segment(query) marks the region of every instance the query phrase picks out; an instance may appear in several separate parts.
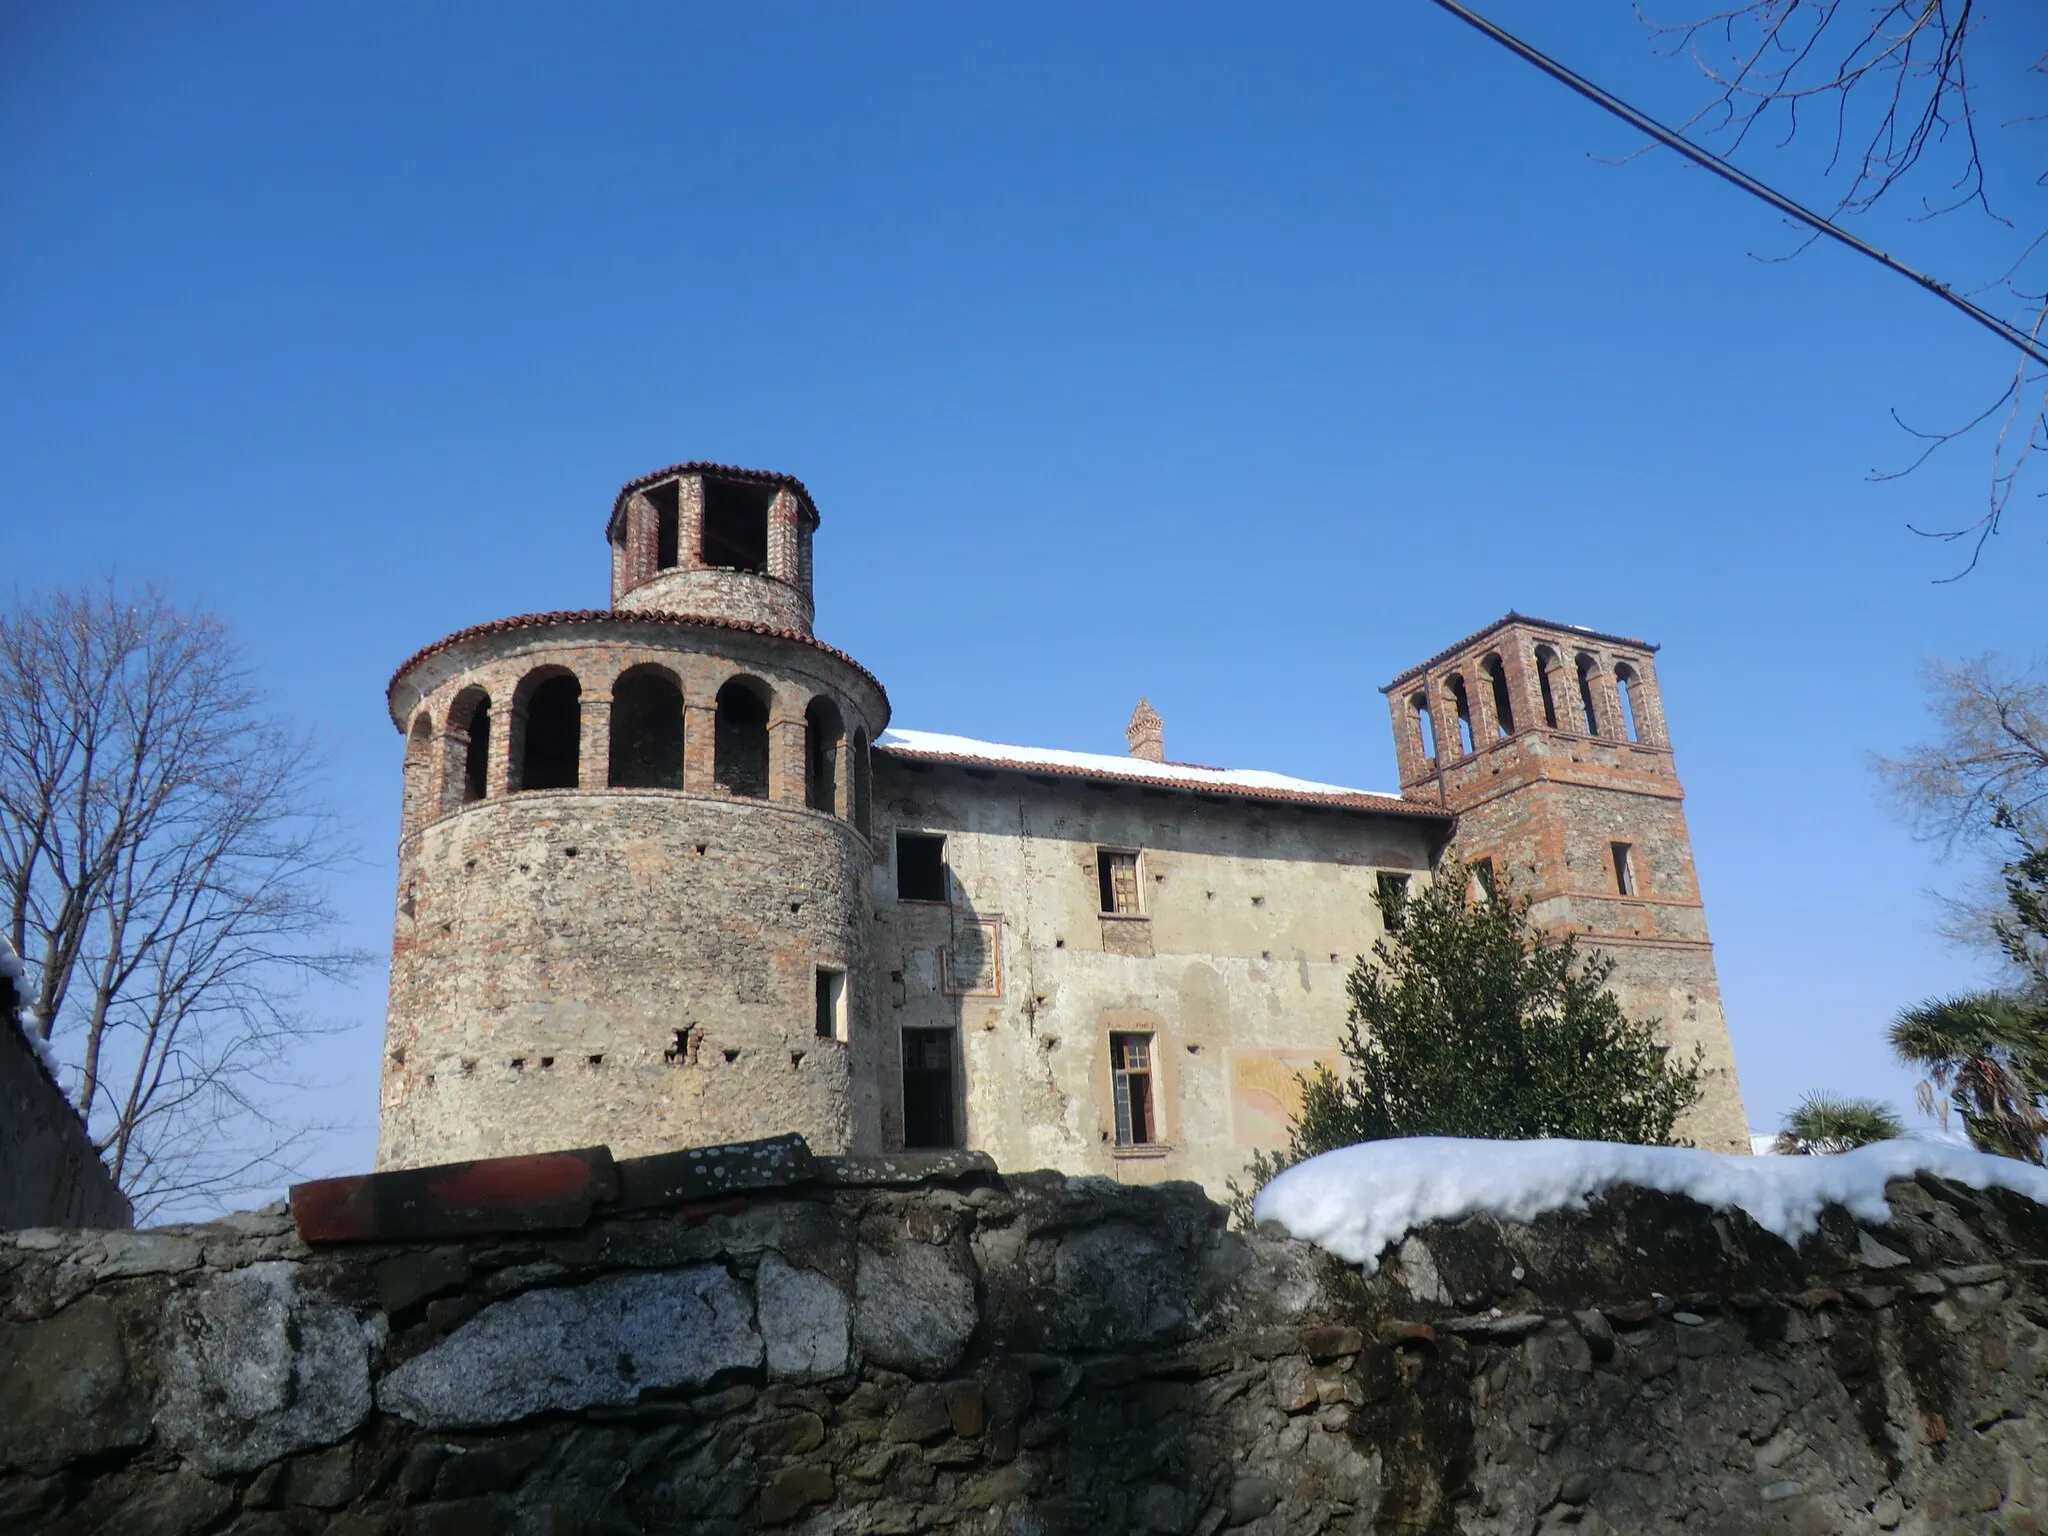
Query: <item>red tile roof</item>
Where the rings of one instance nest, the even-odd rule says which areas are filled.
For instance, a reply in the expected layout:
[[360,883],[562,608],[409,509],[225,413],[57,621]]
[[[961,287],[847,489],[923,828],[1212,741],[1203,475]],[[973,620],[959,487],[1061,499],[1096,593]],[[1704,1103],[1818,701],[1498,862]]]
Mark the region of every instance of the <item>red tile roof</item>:
[[[792,642],[821,652],[849,666],[876,689],[886,702],[886,691],[875,676],[848,654],[817,640],[813,635],[759,623],[662,612],[584,609],[515,616],[463,628],[415,652],[395,670],[387,685],[387,696],[411,670],[426,660],[475,638],[527,629],[544,629],[592,624],[635,624],[708,629],[757,635]],[[403,731],[406,724],[400,720],[397,727]]]
[[607,525],[607,538],[611,537],[628,499],[634,493],[672,477],[685,474],[711,474],[724,478],[778,486],[795,492],[810,515],[812,527],[818,526],[819,515],[814,501],[804,484],[794,476],[774,471],[749,469],[703,461],[690,461],[645,474],[626,483],[617,494]]

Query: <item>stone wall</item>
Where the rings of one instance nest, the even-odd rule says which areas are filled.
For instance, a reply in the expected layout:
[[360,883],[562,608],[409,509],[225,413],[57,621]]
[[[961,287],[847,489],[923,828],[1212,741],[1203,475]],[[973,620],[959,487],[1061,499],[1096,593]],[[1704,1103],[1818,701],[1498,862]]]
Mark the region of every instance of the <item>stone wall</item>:
[[[413,1240],[310,1245],[281,1210],[140,1233],[23,1232],[0,1237],[0,1530],[198,1533],[742,1532],[1407,1532],[2039,1532],[2048,1495],[2042,1384],[2048,1369],[2048,1209],[1927,1179],[1892,1186],[1893,1221],[1863,1228],[1838,1210],[1796,1251],[1740,1217],[1633,1190],[1524,1228],[1479,1219],[1417,1232],[1369,1279],[1309,1246],[1266,1233],[1238,1237],[1198,1190],[1033,1174],[999,1177],[977,1160],[812,1162],[783,1150],[743,1189],[731,1153],[612,1165],[601,1154],[354,1180],[294,1193],[308,1231],[415,1232]],[[582,1223],[554,1232],[476,1232],[496,1220]]]
[[14,985],[4,963],[14,957],[0,940],[0,1230],[54,1224],[82,1227],[127,1227],[132,1219],[130,1208],[92,1144],[75,1110],[44,1066],[17,1020]]

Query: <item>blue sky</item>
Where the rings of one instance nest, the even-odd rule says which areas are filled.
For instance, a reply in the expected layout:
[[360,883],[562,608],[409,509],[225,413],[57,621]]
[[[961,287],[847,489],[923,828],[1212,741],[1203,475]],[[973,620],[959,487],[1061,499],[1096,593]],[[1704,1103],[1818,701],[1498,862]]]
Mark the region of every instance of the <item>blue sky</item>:
[[[1509,608],[1654,639],[1751,1120],[1762,1127],[1814,1086],[1912,1101],[1881,1034],[1896,1007],[1973,979],[1972,961],[1933,938],[1927,889],[1956,877],[1883,812],[1866,760],[1922,733],[1921,659],[2037,650],[2048,515],[2027,496],[1976,575],[1942,586],[1954,559],[1905,527],[1968,521],[1985,497],[1985,453],[1967,446],[1901,482],[1866,479],[1908,455],[1892,416],[1945,425],[1979,409],[2011,366],[1995,342],[1895,278],[1829,249],[1771,264],[1793,242],[1770,213],[1665,154],[1627,160],[1628,132],[1428,6],[1291,8],[384,5],[273,7],[25,3],[0,10],[0,519],[13,583],[153,578],[230,619],[284,710],[319,734],[362,858],[335,890],[356,943],[387,944],[401,742],[383,713],[382,684],[411,650],[464,623],[605,601],[604,516],[621,481],[701,457],[798,473],[820,501],[818,629],[885,680],[900,725],[1107,751],[1141,692],[1163,712],[1173,757],[1381,787],[1394,779],[1381,682]],[[1689,65],[1659,59],[1631,9],[1494,0],[1492,14],[1652,109],[1679,116],[1700,94]],[[369,1163],[384,976],[316,1002],[344,1031],[308,1052],[309,1111],[356,1123],[320,1146],[315,1172]],[[2004,244],[1984,220],[1873,221],[1879,243],[1964,282],[1987,276]],[[1744,163],[1801,196],[1825,197],[1815,153],[1759,144]],[[2017,187],[2040,159],[2037,131],[1993,136]],[[2043,39],[1998,36],[1986,56],[2036,57]]]

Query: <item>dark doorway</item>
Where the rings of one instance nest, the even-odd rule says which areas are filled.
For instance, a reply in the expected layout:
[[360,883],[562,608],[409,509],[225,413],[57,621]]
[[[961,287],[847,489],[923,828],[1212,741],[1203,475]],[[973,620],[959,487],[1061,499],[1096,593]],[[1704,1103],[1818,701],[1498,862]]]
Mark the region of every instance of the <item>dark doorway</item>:
[[727,683],[717,694],[714,751],[714,776],[717,783],[731,794],[765,799],[769,791],[768,703],[748,684],[735,680]]
[[904,1145],[906,1150],[948,1149],[958,1145],[953,1106],[953,1067],[952,1030],[904,1030],[902,1037],[903,1063]]
[[704,565],[765,574],[767,566],[769,509],[775,496],[774,487],[706,478],[703,482],[703,515],[701,553]]
[[527,790],[578,788],[579,781],[580,737],[580,684],[573,674],[552,676],[533,690],[527,702],[520,789]]
[[681,689],[670,675],[654,666],[630,669],[614,684],[610,724],[609,783],[614,787],[681,789],[683,785],[683,699]]

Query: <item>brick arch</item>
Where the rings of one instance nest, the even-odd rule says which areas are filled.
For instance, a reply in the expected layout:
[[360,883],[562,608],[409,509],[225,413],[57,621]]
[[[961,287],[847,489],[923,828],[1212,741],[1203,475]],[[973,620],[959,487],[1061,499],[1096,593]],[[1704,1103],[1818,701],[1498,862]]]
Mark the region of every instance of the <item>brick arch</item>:
[[640,662],[618,671],[609,688],[608,787],[683,789],[685,754],[685,692],[682,679],[672,667],[659,662]]
[[767,799],[771,793],[771,726],[775,712],[775,687],[750,673],[730,676],[717,691],[714,703],[714,783],[720,790],[740,797]]
[[494,728],[502,729],[502,723],[494,721],[492,701],[488,689],[473,683],[460,689],[450,702],[443,727],[448,747],[443,759],[438,807],[443,812],[488,796],[491,789],[491,750]]
[[804,765],[805,803],[808,808],[836,815],[841,814],[845,797],[842,788],[846,733],[844,715],[837,702],[828,695],[820,694],[813,697],[804,710]]
[[522,676],[513,691],[510,725],[511,769],[508,786],[513,790],[580,787],[582,682],[575,670],[560,664],[541,664]]
[[407,736],[402,771],[401,838],[408,837],[419,829],[429,817],[434,784],[433,743],[433,724],[430,711],[424,708],[416,715]]

